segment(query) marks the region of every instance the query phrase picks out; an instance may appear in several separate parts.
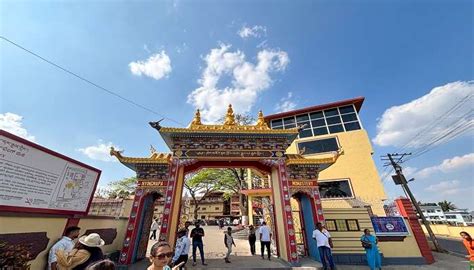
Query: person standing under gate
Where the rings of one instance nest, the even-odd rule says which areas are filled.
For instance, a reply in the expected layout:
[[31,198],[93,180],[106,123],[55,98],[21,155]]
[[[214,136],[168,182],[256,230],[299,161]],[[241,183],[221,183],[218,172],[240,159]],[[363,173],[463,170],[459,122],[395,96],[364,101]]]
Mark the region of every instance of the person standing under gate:
[[196,249],[198,248],[200,252],[200,254],[202,265],[206,266],[204,255],[203,244],[202,236],[203,238],[205,235],[203,228],[200,227],[200,222],[198,219],[195,224],[195,228],[191,230],[192,245],[193,249],[192,251],[193,259],[193,266],[197,265],[196,264]]
[[316,223],[316,230],[314,230],[312,236],[316,241],[318,249],[320,256],[321,262],[323,265],[323,269],[326,270],[328,269],[328,265],[331,270],[335,270],[335,265],[333,259],[331,250],[333,247],[331,236],[328,231],[324,228],[321,222]]
[[231,263],[229,259],[230,255],[232,252],[232,245],[236,246],[232,236],[232,228],[230,227],[228,227],[226,234],[225,232],[224,243],[227,249],[227,251],[226,255],[224,259],[226,263]]
[[256,254],[255,248],[256,238],[256,231],[254,226],[252,225],[249,226],[248,239],[249,243],[252,256]]
[[188,260],[188,256],[190,245],[191,244],[189,239],[187,235],[187,228],[183,228],[178,231],[178,239],[176,243],[175,251],[174,255],[172,259],[172,265],[182,265],[178,268],[180,269],[184,269],[186,264]]
[[154,218],[150,229],[152,232],[152,233],[150,237],[150,240],[156,240],[156,233],[159,227],[157,222]]
[[268,260],[271,260],[271,251],[270,247],[271,241],[271,235],[270,228],[267,226],[265,221],[264,221],[259,229],[259,233],[261,246],[261,256],[263,260],[264,258],[264,251],[265,247],[266,247],[268,255]]

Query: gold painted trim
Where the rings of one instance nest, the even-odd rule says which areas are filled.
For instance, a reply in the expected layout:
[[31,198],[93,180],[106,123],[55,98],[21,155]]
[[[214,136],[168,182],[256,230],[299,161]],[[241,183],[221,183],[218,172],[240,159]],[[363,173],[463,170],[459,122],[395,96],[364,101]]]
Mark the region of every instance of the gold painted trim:
[[171,162],[172,154],[170,153],[161,153],[153,152],[150,157],[146,158],[134,157],[128,157],[122,156],[122,151],[115,150],[112,146],[110,150],[110,155],[115,157],[122,163],[143,163],[164,164],[168,164]]

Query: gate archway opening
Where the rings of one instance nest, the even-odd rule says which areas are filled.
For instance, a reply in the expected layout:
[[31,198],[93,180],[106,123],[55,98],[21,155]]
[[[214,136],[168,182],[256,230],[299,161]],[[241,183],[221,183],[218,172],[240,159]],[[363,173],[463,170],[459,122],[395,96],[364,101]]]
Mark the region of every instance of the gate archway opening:
[[282,129],[270,129],[260,110],[256,125],[240,125],[236,123],[231,105],[229,105],[224,123],[220,125],[210,125],[202,124],[199,109],[188,128],[162,127],[159,122],[151,122],[150,125],[157,130],[172,153],[158,153],[153,150],[151,156],[146,158],[126,157],[112,147],[111,152],[121,163],[135,171],[137,175],[137,188],[127,228],[127,233],[119,260],[119,264],[130,264],[142,258],[142,239],[145,233],[136,232],[147,228],[143,227],[150,222],[147,218],[147,194],[154,192],[163,196],[163,211],[159,239],[168,242],[173,246],[179,223],[179,215],[185,175],[201,168],[249,168],[260,171],[270,176],[273,210],[275,222],[275,232],[278,254],[280,258],[294,265],[298,264],[298,256],[296,236],[291,204],[291,197],[295,194],[307,194],[300,199],[301,208],[308,223],[304,222],[306,229],[317,222],[325,222],[321,205],[317,183],[318,172],[329,166],[337,160],[339,153],[334,153],[331,157],[319,158],[306,158],[299,154],[285,154],[285,151],[298,135],[300,128]]

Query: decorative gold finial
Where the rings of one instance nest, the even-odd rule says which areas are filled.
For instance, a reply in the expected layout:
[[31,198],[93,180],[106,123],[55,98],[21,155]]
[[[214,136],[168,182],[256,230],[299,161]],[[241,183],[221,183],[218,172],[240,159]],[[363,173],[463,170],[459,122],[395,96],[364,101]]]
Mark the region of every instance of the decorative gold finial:
[[191,125],[202,125],[201,120],[200,111],[201,110],[197,109],[193,120],[191,123]]
[[268,126],[266,122],[265,121],[264,116],[262,111],[260,110],[258,114],[258,119],[256,125],[256,126],[261,127],[269,128],[268,127]]
[[231,126],[236,125],[234,113],[231,104],[229,104],[227,111],[227,113],[225,119],[224,125],[229,125]]

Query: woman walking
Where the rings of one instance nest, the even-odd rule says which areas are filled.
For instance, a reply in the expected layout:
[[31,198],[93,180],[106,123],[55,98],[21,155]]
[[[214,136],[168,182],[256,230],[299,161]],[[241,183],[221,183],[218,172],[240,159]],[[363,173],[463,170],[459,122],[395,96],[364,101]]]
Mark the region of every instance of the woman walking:
[[236,246],[232,236],[232,228],[230,227],[228,227],[226,234],[225,232],[224,242],[226,249],[227,247],[227,252],[225,257],[224,259],[226,263],[231,263],[229,259],[230,255],[232,251],[232,245]]
[[372,236],[369,229],[365,229],[363,234],[360,239],[363,247],[364,247],[366,253],[367,263],[371,270],[380,269],[382,269],[381,262],[381,257],[377,246],[378,242],[377,238],[373,235]]
[[254,226],[252,225],[250,225],[249,228],[249,232],[248,239],[250,246],[251,254],[254,255],[256,254],[255,246],[256,240],[256,230]]
[[462,231],[461,233],[460,231],[460,235],[463,239],[463,243],[466,249],[467,249],[468,255],[466,255],[466,258],[469,259],[470,265],[470,269],[474,269],[474,242],[472,238],[468,232]]

